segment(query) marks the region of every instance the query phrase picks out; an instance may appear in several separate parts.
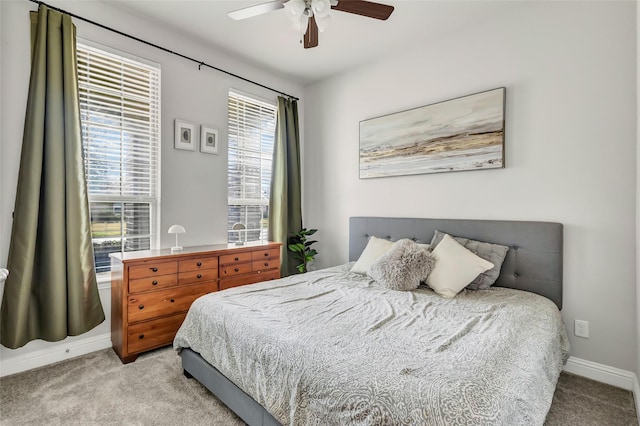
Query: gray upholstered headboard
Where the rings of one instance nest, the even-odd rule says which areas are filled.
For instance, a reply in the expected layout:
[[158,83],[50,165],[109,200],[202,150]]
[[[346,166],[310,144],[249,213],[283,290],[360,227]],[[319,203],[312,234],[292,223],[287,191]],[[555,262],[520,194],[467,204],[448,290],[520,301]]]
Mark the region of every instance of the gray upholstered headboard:
[[420,242],[429,243],[435,230],[462,237],[505,245],[510,247],[501,269],[501,274],[494,285],[533,292],[549,298],[561,309],[562,305],[563,253],[563,225],[559,223],[521,221],[475,220],[362,217],[352,217],[350,220],[349,261],[357,260],[364,249],[370,235],[395,240],[409,238]]

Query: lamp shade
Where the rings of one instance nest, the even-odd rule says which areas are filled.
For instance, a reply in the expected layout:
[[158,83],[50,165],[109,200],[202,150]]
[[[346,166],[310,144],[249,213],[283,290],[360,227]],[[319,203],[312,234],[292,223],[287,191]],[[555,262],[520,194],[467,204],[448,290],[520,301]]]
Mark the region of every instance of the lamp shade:
[[170,234],[174,234],[185,233],[186,231],[184,227],[180,225],[176,224],[175,224],[170,227],[169,226],[168,233]]
[[237,222],[239,223],[234,223],[232,226],[232,230],[244,230],[246,229],[246,225],[242,224],[244,223]]

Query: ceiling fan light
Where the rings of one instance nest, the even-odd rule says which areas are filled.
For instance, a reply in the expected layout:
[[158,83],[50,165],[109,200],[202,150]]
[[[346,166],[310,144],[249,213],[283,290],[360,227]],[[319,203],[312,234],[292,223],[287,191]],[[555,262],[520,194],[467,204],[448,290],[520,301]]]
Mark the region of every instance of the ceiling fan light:
[[304,0],[290,0],[283,4],[287,15],[291,18],[295,18],[296,19],[302,15],[305,10],[306,6]]
[[329,0],[312,0],[311,4],[311,8],[313,12],[316,17],[323,17],[328,16],[331,9],[331,5]]
[[316,15],[315,17],[316,23],[320,32],[322,32],[330,26],[331,22],[331,15],[327,15],[323,16]]

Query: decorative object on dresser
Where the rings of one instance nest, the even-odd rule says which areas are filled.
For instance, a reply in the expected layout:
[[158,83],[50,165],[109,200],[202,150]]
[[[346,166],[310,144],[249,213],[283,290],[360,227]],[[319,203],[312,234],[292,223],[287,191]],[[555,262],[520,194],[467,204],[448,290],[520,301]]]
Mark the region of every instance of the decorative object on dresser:
[[176,119],[175,122],[174,148],[177,149],[184,150],[195,151],[195,124],[184,120]]
[[178,234],[185,233],[186,231],[184,227],[180,225],[176,224],[174,224],[168,229],[168,233],[171,234],[175,234],[175,246],[170,248],[172,252],[179,251],[180,251],[184,248],[178,244]]
[[360,122],[360,178],[369,178],[481,169],[504,168],[505,87],[503,87],[397,113],[366,120]]
[[139,354],[171,343],[192,302],[202,295],[224,289],[280,278],[280,243],[266,242],[253,242],[241,247],[225,244],[195,247],[185,247],[180,253],[165,249],[111,254],[112,277],[111,298],[111,331],[113,348],[123,363],[134,362]]
[[231,229],[234,231],[238,231],[238,234],[239,240],[234,243],[238,246],[242,246],[245,244],[246,238],[246,225],[242,223],[238,222],[233,224]]
[[219,136],[218,130],[214,129],[211,125],[201,124],[200,151],[204,153],[214,154],[218,154]]

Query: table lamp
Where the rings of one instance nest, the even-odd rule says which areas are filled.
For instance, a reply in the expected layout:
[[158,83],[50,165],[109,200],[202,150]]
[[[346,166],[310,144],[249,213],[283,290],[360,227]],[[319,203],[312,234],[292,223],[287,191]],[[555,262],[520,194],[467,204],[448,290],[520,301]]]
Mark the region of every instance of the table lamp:
[[179,246],[178,239],[178,234],[184,233],[186,232],[184,227],[180,225],[176,224],[174,224],[168,229],[168,233],[171,234],[175,234],[175,246],[171,247],[171,251],[180,251],[184,248],[181,246]]
[[231,229],[239,231],[239,239],[240,240],[235,243],[237,246],[241,246],[245,244],[245,242],[242,238],[242,230],[244,230],[245,232],[244,239],[246,240],[246,227],[247,226],[242,223],[237,223],[233,224]]

